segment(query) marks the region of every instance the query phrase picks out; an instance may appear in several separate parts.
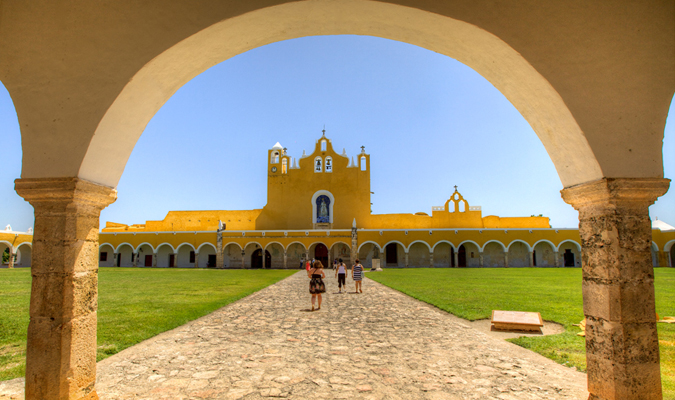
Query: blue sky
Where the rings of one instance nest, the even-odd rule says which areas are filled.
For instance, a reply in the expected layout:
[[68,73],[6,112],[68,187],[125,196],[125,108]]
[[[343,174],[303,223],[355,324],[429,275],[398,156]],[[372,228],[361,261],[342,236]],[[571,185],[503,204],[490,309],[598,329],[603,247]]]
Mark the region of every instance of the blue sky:
[[[540,140],[515,108],[485,79],[458,61],[415,46],[379,38],[356,36],[307,37],[271,44],[244,53],[209,69],[181,88],[151,120],[133,151],[118,187],[118,200],[101,213],[101,227],[106,220],[129,224],[161,219],[172,210],[245,209],[262,208],[266,202],[266,153],[278,140],[295,158],[312,149],[324,126],[335,147],[354,156],[363,144],[371,157],[372,213],[398,213],[431,212],[431,206],[443,205],[456,185],[470,204],[482,206],[483,215],[516,216],[544,215],[551,218],[552,227],[577,227],[578,213],[560,199],[561,182]],[[24,230],[33,225],[32,207],[13,191],[13,182],[21,173],[21,145],[17,117],[7,91],[0,85],[0,129],[3,141],[3,167],[0,171],[0,225],[11,224],[15,230]],[[665,132],[664,159],[665,177],[675,178],[675,125],[670,117]],[[651,215],[675,226],[675,189],[650,208]]]

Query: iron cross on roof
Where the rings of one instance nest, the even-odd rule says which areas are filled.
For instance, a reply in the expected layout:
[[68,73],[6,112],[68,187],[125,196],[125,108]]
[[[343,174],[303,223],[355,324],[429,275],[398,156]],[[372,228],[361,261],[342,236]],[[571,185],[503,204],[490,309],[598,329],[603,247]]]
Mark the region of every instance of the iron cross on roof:
[[454,187],[454,188],[456,192],[458,187],[456,184]]

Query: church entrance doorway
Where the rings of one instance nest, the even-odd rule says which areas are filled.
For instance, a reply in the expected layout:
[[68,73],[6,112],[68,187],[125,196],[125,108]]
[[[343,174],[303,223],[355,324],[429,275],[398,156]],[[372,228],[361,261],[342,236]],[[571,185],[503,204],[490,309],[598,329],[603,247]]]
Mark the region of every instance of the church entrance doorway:
[[574,254],[570,249],[566,249],[564,255],[563,253],[564,259],[564,266],[567,267],[574,267],[575,265],[575,259]]
[[328,266],[328,250],[326,246],[322,243],[318,243],[315,249],[315,259],[319,260],[326,269]]
[[[254,251],[251,257],[251,268],[256,269],[263,268],[262,249],[258,249]],[[270,269],[271,263],[271,255],[269,251],[265,251],[265,266]]]
[[463,244],[459,247],[458,254],[458,267],[466,267],[466,250]]
[[153,255],[147,255],[145,256],[144,265],[146,267],[152,267],[153,261]]

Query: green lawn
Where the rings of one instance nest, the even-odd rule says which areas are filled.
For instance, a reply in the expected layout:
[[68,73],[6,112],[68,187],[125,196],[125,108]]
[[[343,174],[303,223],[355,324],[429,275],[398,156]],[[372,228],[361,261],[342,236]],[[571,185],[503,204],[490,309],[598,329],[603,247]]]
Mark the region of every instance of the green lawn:
[[[296,272],[296,270],[218,270],[162,269],[101,268],[99,272],[98,349],[98,361],[160,333],[182,325],[274,283]],[[25,375],[25,349],[31,278],[29,269],[0,269],[0,380],[12,379]]]
[[[571,324],[578,324],[583,318],[580,269],[415,269],[387,269],[382,272],[367,274],[370,278],[462,318],[470,320],[490,318],[492,309],[540,312],[544,320],[557,322],[565,326],[565,332],[557,335],[514,339],[509,341],[537,352],[562,364],[585,370],[585,353],[584,338],[576,335],[580,330]],[[664,393],[664,398],[675,399],[675,324],[659,323],[658,327],[661,356],[661,368]],[[675,269],[655,268],[656,308],[659,316],[675,316]]]

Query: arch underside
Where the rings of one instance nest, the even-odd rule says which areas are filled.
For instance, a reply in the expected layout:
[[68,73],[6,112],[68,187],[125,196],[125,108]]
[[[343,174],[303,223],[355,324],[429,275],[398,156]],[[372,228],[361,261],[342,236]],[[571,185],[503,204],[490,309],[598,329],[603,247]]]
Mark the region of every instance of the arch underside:
[[601,169],[581,129],[557,92],[521,55],[499,38],[473,25],[447,17],[416,9],[378,2],[348,0],[331,2],[311,1],[290,3],[261,9],[216,23],[181,41],[157,56],[140,69],[126,85],[100,121],[77,174],[80,178],[113,187],[117,184],[132,150],[146,125],[163,104],[184,84],[210,67],[245,51],[273,42],[307,36],[350,34],[377,36],[417,45],[456,59],[474,69],[500,90],[532,126],[550,155],[564,186],[595,180],[602,177]]

